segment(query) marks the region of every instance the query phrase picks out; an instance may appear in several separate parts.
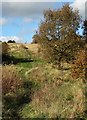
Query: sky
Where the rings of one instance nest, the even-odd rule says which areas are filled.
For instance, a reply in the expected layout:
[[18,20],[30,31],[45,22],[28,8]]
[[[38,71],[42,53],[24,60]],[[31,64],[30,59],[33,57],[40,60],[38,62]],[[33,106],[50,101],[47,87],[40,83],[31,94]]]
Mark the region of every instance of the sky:
[[[73,9],[79,9],[80,13],[79,14],[83,17],[81,18],[85,19],[85,4],[86,0],[80,0],[80,3],[79,0],[39,0],[32,0],[32,2],[28,0],[13,0],[11,3],[11,0],[2,0],[2,2],[0,2],[0,40],[2,41],[15,40],[17,42],[21,42],[26,43],[24,42],[30,43],[32,42],[32,38],[35,33],[36,30],[38,30],[38,26],[40,25],[40,22],[43,18],[43,11],[49,9],[55,9],[60,8],[65,4],[63,3],[69,2],[71,7],[73,7]],[[81,35],[82,31],[80,28],[80,33]]]

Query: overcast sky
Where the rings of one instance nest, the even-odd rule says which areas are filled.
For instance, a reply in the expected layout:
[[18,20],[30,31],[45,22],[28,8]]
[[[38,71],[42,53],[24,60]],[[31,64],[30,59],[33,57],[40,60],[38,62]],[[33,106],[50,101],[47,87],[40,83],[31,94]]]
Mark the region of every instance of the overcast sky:
[[[80,0],[80,3],[79,0],[57,0],[44,0],[40,2],[34,2],[38,0],[33,0],[33,2],[31,2],[28,0],[13,0],[13,2],[10,2],[10,0],[1,0],[4,2],[0,3],[0,32],[2,29],[2,33],[0,33],[0,40],[4,41],[8,41],[9,39],[13,39],[18,42],[26,42],[26,40],[29,44],[32,40],[32,37],[37,29],[38,29],[38,25],[40,24],[41,19],[43,19],[43,11],[50,8],[53,9],[57,8],[61,8],[64,3],[64,2],[68,2],[70,1],[70,5],[75,9],[79,8],[80,14],[83,18],[84,20],[85,16],[85,1],[87,0]],[[47,2],[42,2],[45,1]]]

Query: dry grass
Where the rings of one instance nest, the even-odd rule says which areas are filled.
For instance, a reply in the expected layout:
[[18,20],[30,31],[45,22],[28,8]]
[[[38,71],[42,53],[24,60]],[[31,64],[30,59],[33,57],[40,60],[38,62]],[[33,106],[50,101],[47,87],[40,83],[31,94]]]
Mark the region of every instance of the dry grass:
[[38,44],[25,44],[26,47],[34,54],[38,54],[39,46]]
[[7,66],[3,66],[2,71],[2,90],[3,94],[9,93],[10,92],[14,92],[19,88],[21,87],[22,83],[21,78],[19,77],[15,67],[13,65],[9,66],[5,65]]
[[53,67],[49,64],[42,66],[38,66],[37,69],[34,68],[29,71],[27,75],[28,78],[34,81],[40,85],[40,88],[37,90],[36,90],[31,103],[25,106],[21,112],[23,118],[36,118],[40,117],[53,118],[58,118],[56,117],[65,118],[74,118],[79,116],[83,114],[84,108],[84,91],[83,93],[84,88],[83,84],[81,80],[75,81],[71,76],[71,71],[69,70],[65,71],[56,69],[57,68],[51,68]]
[[[21,118],[45,118],[43,117],[50,118],[58,118],[56,117],[63,118],[70,118],[81,117],[83,116],[84,106],[85,97],[84,96],[84,85],[82,79],[77,79],[72,77],[72,70],[71,65],[62,63],[62,70],[59,70],[51,64],[46,63],[40,64],[38,63],[41,61],[37,61],[36,64],[34,60],[32,63],[23,63],[21,68],[20,69],[20,64],[18,70],[23,71],[21,76],[26,76],[24,77],[27,81],[34,82],[35,84],[34,94],[32,94],[32,101],[22,107],[21,108],[19,113],[21,116]],[[18,75],[17,70],[13,65],[11,66],[4,66],[3,69],[3,76],[2,76],[4,81],[3,86],[4,93],[6,93],[10,91],[14,91],[17,87],[20,87],[19,84],[21,85],[21,81],[19,76]],[[13,46],[9,46],[13,49],[13,53],[16,49],[16,52],[20,52],[20,50],[22,54],[22,48],[24,52],[25,47],[27,47],[33,54],[34,55],[38,55],[38,45],[36,44],[23,44],[25,45],[19,44],[9,44]]]

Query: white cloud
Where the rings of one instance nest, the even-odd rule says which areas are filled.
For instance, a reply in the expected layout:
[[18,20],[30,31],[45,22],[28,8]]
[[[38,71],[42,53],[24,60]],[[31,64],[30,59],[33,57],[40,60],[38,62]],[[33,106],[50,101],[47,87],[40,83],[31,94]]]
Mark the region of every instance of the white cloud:
[[33,21],[33,19],[26,17],[25,17],[23,21],[26,23],[29,23]]
[[2,0],[2,2],[73,2],[73,0]]
[[85,6],[86,8],[85,4],[87,0],[76,0],[70,5],[74,8],[72,9],[78,9],[79,11],[80,16],[81,15],[84,20],[85,18],[85,13],[87,13],[87,11],[85,11]]
[[17,42],[21,42],[22,40],[23,39],[16,36],[0,36],[0,41],[5,42],[7,42],[9,40],[15,40]]
[[56,2],[56,0],[2,0],[2,2]]
[[7,22],[8,21],[4,18],[0,18],[0,26],[5,25]]

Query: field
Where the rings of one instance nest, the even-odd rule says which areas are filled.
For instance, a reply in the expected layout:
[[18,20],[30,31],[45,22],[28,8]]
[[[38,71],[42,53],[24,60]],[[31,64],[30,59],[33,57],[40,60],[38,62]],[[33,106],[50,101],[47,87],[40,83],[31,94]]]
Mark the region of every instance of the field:
[[[87,119],[85,118],[84,117],[84,112],[86,108],[86,102],[85,93],[86,83],[84,83],[83,78],[80,77],[76,79],[72,77],[72,64],[66,63],[61,63],[61,69],[56,68],[52,63],[49,63],[45,61],[41,58],[41,53],[39,49],[39,45],[37,44],[25,44],[9,43],[9,55],[13,57],[10,63],[3,65],[3,76],[2,74],[3,79],[7,80],[3,85],[3,90],[6,94],[3,97],[3,117],[5,120],[8,116],[11,120],[15,116],[20,119],[25,118],[39,118],[43,119],[52,118],[58,119],[56,118],[66,118],[64,119],[71,118],[79,118]],[[16,81],[15,85],[19,80],[20,78],[20,82],[18,84],[22,83],[22,87],[17,86],[20,88],[16,90],[13,89],[16,88],[12,83],[11,90],[12,91],[9,90],[8,85],[4,84],[7,82],[7,83],[12,80],[16,80]],[[7,90],[9,91],[8,93]]]

